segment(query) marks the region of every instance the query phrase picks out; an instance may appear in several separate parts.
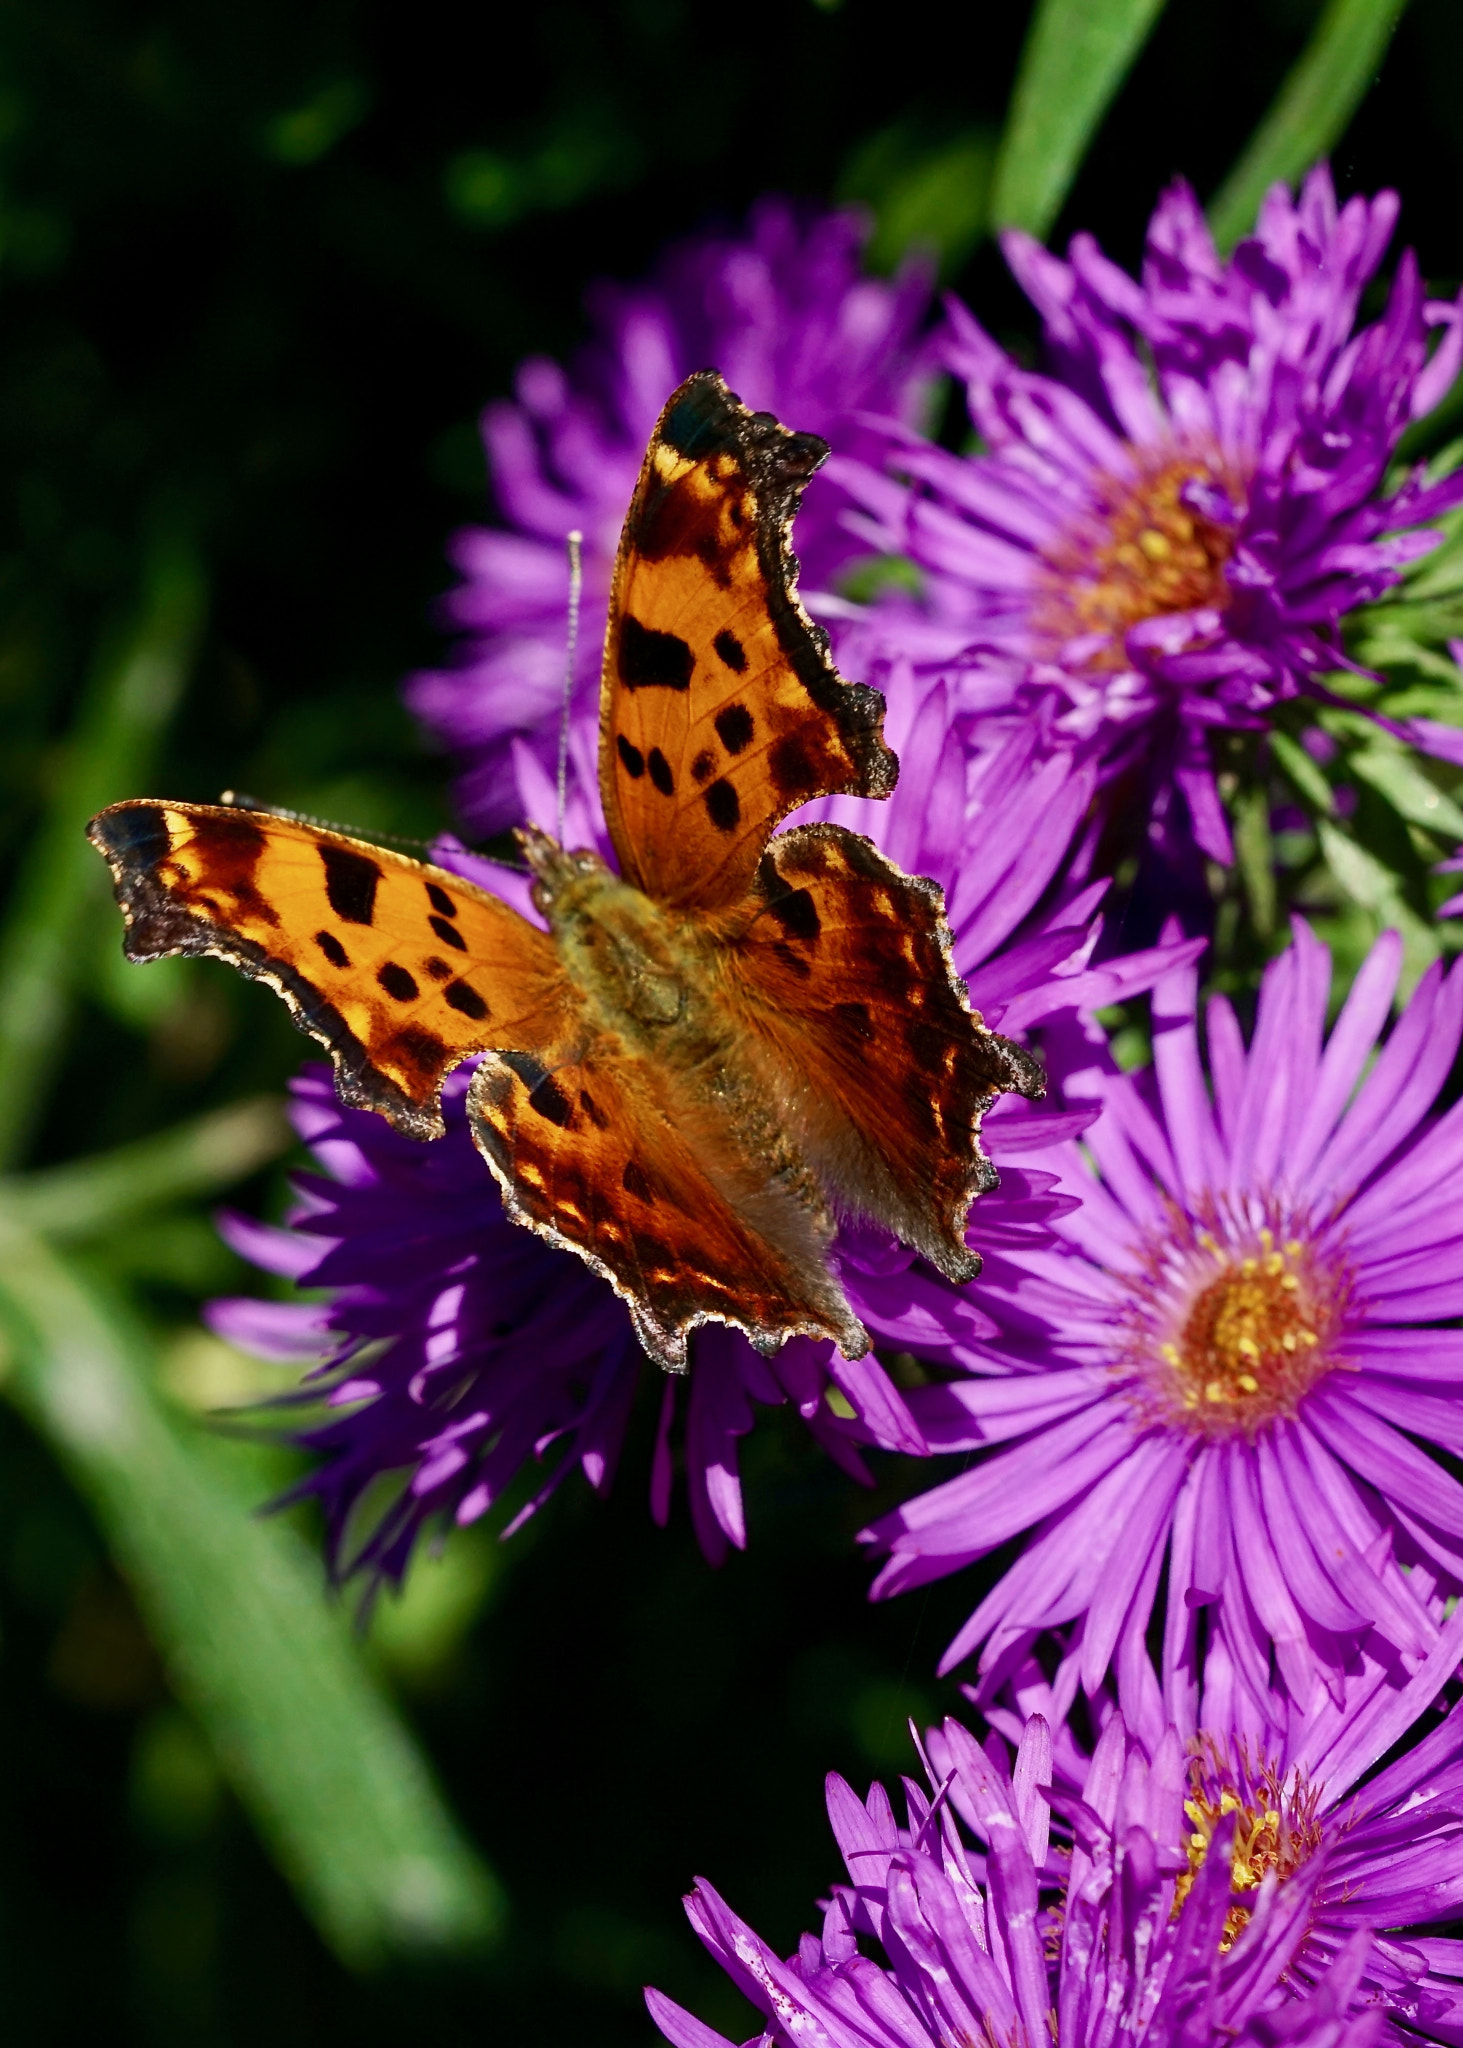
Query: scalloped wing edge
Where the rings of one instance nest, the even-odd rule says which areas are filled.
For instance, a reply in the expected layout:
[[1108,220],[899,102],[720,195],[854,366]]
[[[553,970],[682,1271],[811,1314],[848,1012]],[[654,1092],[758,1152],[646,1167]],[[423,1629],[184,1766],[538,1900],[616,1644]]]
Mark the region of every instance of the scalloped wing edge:
[[[792,1336],[835,1342],[845,1359],[853,1360],[869,1352],[872,1341],[865,1327],[847,1306],[847,1321],[839,1331],[826,1322],[810,1321],[779,1329],[710,1310],[697,1310],[671,1322],[662,1317],[599,1256],[546,1221],[531,1216],[520,1202],[510,1151],[481,1112],[480,1100],[500,1073],[511,1076],[513,1070],[494,1053],[487,1052],[467,1091],[467,1116],[474,1143],[498,1183],[508,1217],[554,1247],[571,1253],[603,1279],[626,1305],[638,1340],[649,1357],[666,1372],[680,1376],[689,1371],[688,1338],[693,1329],[712,1322],[740,1330],[760,1356],[772,1358]],[[834,1275],[828,1276],[842,1294]]]
[[[110,812],[102,812],[87,824],[87,837],[108,862],[124,922],[123,953],[132,964],[145,964],[167,957],[213,957],[224,961],[249,979],[263,982],[281,997],[296,1028],[322,1046],[331,1055],[336,1093],[345,1106],[381,1114],[403,1135],[425,1142],[444,1136],[445,1125],[440,1108],[442,1084],[456,1065],[476,1054],[467,1050],[450,1061],[437,1079],[430,1105],[416,1102],[371,1063],[368,1053],[337,1011],[306,980],[250,939],[230,937],[209,921],[177,905],[151,872],[137,864],[138,844],[114,846],[104,829]],[[167,809],[167,800],[156,799],[158,809]]]

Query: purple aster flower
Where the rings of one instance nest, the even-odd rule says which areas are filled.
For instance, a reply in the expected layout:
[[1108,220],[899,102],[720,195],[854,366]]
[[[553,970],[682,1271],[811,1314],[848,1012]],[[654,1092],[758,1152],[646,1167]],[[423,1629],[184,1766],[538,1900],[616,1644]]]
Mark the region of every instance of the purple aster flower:
[[1070,1104],[1101,1109],[1081,1141],[1043,1156],[1079,1205],[1056,1223],[1060,1249],[1027,1252],[1016,1287],[992,1275],[986,1301],[1002,1336],[984,1347],[986,1376],[912,1392],[909,1405],[932,1448],[992,1453],[867,1532],[891,1554],[876,1590],[891,1594],[948,1573],[1031,1529],[1024,1555],[985,1596],[945,1655],[946,1668],[982,1646],[980,1698],[990,1698],[1042,1629],[1075,1624],[1081,1684],[1094,1693],[1112,1662],[1126,1712],[1139,1693],[1160,1584],[1166,1584],[1161,1671],[1168,1717],[1189,1728],[1206,1649],[1233,1664],[1257,1699],[1277,1680],[1306,1709],[1322,1685],[1335,1695],[1368,1632],[1406,1660],[1426,1655],[1438,1630],[1419,1585],[1463,1585],[1463,1490],[1445,1462],[1463,1448],[1463,1332],[1446,1326],[1463,1312],[1463,1258],[1456,1207],[1463,1188],[1463,1106],[1436,1112],[1463,1033],[1463,971],[1430,968],[1383,1043],[1402,959],[1397,935],[1383,934],[1363,964],[1328,1038],[1324,1031],[1332,966],[1326,948],[1299,922],[1292,947],[1266,970],[1248,1049],[1229,1001],[1216,995],[1207,1006],[1208,1077],[1200,1060],[1193,967],[1170,974],[1153,992],[1154,1065],[1124,1075],[1091,1030],[1048,1033],[1048,1068]]
[[[952,1720],[930,1740],[929,1791],[906,1778],[907,1824],[900,1826],[882,1785],[863,1801],[836,1775],[828,1780],[828,1814],[849,1879],[832,1887],[819,1934],[807,1934],[785,1962],[702,1881],[686,1903],[691,1923],[710,1953],[765,2018],[759,2042],[773,2048],[946,2048],[1059,2042],[1062,2048],[1211,2048],[1304,2041],[1313,2048],[1355,2048],[1387,2037],[1382,2009],[1358,2010],[1371,1941],[1364,1927],[1301,1988],[1291,1978],[1327,1867],[1318,1856],[1286,1878],[1268,1870],[1248,1898],[1246,1924],[1235,1928],[1229,1866],[1240,1824],[1232,1814],[1219,1820],[1196,1868],[1184,1808],[1185,1754],[1173,1737],[1151,1759],[1112,1716],[1075,1797],[1053,1786],[1051,1730],[1039,1715],[1026,1722],[1012,1769],[998,1739],[984,1749]],[[722,2037],[654,1989],[646,2003],[673,2048],[730,2048]],[[861,1937],[881,1950],[879,1959],[860,1950]]]
[[[1457,1919],[1463,1907],[1463,1706],[1457,1686],[1463,1612],[1445,1620],[1443,1602],[1428,1602],[1441,1631],[1431,1653],[1412,1672],[1363,1650],[1337,1699],[1324,1694],[1305,1712],[1281,1689],[1258,1699],[1221,1650],[1207,1664],[1197,1728],[1177,1729],[1167,1720],[1152,1673],[1134,1719],[1099,1694],[1097,1717],[1120,1718],[1135,1749],[1156,1766],[1179,1745],[1188,1757],[1181,1832],[1191,1869],[1178,1877],[1181,1897],[1211,1854],[1221,1825],[1228,1821],[1231,1901],[1224,1928],[1228,1947],[1248,1923],[1261,1883],[1271,1871],[1281,1889],[1308,1877],[1309,1921],[1289,1973],[1293,1986],[1313,1985],[1362,1932],[1375,1936],[1361,1976],[1362,1995],[1388,2012],[1387,2039],[1456,2042],[1463,2037],[1463,1942],[1427,1931]],[[1068,1793],[1080,1793],[1092,1767],[1063,1716],[1077,1689],[1069,1645],[1049,1682],[1033,1658],[990,1717],[1008,1740],[1017,1740],[1034,1713],[1053,1726],[1052,1780]],[[1439,1723],[1435,1714],[1445,1690],[1452,1700]],[[948,1764],[934,1736],[931,1749],[943,1769]]]
[[[399,1136],[380,1118],[339,1105],[321,1068],[296,1083],[296,1122],[326,1174],[301,1183],[300,1205],[283,1231],[235,1218],[229,1237],[255,1263],[332,1295],[312,1304],[236,1301],[214,1305],[213,1326],[241,1347],[317,1365],[302,1397],[324,1398],[328,1413],[300,1436],[323,1460],[304,1486],[323,1500],[335,1567],[401,1574],[423,1523],[468,1522],[490,1509],[530,1459],[545,1463],[544,1481],[520,1513],[531,1513],[577,1463],[596,1489],[609,1485],[643,1365],[623,1303],[581,1261],[511,1224],[465,1125],[466,1069],[446,1086],[447,1136],[426,1147]],[[1091,776],[1064,756],[1039,761],[1027,734],[976,764],[943,689],[919,689],[905,672],[891,692],[885,731],[903,758],[900,786],[887,804],[836,799],[817,809],[871,831],[893,859],[944,884],[957,961],[988,1021],[1011,1033],[1061,1009],[1101,1005],[1152,982],[1173,949],[1090,965],[1101,886],[1064,895],[1054,880],[1091,797]],[[796,1339],[765,1360],[738,1333],[716,1325],[699,1331],[684,1401],[685,1458],[693,1526],[712,1559],[746,1540],[735,1449],[758,1404],[792,1401],[829,1453],[860,1478],[866,1443],[920,1455],[927,1448],[904,1397],[873,1354],[851,1363],[827,1345]],[[881,1232],[846,1226],[836,1249],[844,1288],[877,1342],[961,1369],[974,1344],[994,1333],[978,1289],[957,1289]],[[1009,1290],[1024,1246],[1049,1241],[1051,1219],[1070,1199],[1054,1195],[1051,1175],[1025,1161],[1087,1121],[1088,1110],[1056,1113],[1003,1101],[986,1126],[1002,1185],[975,1204],[970,1239]],[[581,718],[572,732],[567,841],[608,852],[593,773],[593,732]],[[666,1381],[652,1481],[652,1512],[665,1520],[671,1489],[670,1433],[682,1391]],[[439,849],[437,857],[534,914],[523,878],[461,852]],[[552,815],[553,785],[533,750],[520,742],[512,754],[528,815]],[[405,1475],[394,1502],[364,1536],[355,1512],[386,1474]]]
[[[1110,263],[1089,235],[1075,237],[1065,263],[1014,231],[1003,242],[1010,265],[1042,318],[1051,373],[1023,370],[952,300],[942,358],[963,384],[984,452],[960,457],[904,433],[893,451],[896,476],[842,456],[830,468],[863,503],[856,524],[874,546],[911,558],[925,574],[923,602],[891,600],[862,616],[855,662],[891,645],[932,672],[960,677],[961,702],[999,720],[1037,720],[1047,740],[1096,759],[1107,782],[1123,776],[1126,806],[1145,783],[1161,828],[1171,785],[1182,791],[1199,845],[1219,861],[1232,856],[1208,747],[1211,731],[1262,727],[1274,706],[1304,691],[1324,696],[1325,672],[1345,666],[1340,623],[1358,604],[1378,598],[1439,536],[1418,527],[1463,500],[1463,472],[1428,488],[1417,474],[1392,490],[1383,483],[1402,429],[1437,403],[1463,360],[1463,311],[1427,300],[1411,252],[1403,254],[1381,319],[1353,333],[1360,298],[1383,258],[1399,208],[1391,192],[1338,207],[1328,171],[1317,167],[1296,202],[1280,184],[1269,193],[1254,236],[1221,261],[1191,189],[1178,182],[1162,197],[1150,227],[1141,283]],[[1457,737],[1425,723],[1407,734],[1455,756]],[[1429,329],[1445,330],[1429,359]]]
[[[576,667],[579,710],[591,708],[596,695],[611,576],[622,523],[651,429],[668,393],[689,373],[714,365],[749,406],[769,409],[851,453],[872,459],[881,444],[859,415],[873,411],[914,425],[922,409],[933,367],[917,339],[931,295],[926,271],[915,265],[893,283],[861,276],[859,258],[867,224],[852,211],[803,218],[785,201],[765,199],[754,209],[744,234],[707,234],[670,251],[646,284],[629,290],[602,285],[590,298],[596,337],[568,374],[550,360],[531,359],[519,370],[515,402],[491,405],[483,416],[483,434],[503,527],[469,529],[455,537],[450,554],[464,581],[444,600],[444,618],[462,637],[452,666],[411,679],[407,701],[429,730],[465,760],[459,803],[472,826],[487,834],[521,819],[507,742],[526,733],[547,762],[554,752],[564,675],[569,531],[583,533],[583,612]],[[864,548],[841,524],[850,501],[825,473],[813,481],[797,523],[805,581],[818,588]]]

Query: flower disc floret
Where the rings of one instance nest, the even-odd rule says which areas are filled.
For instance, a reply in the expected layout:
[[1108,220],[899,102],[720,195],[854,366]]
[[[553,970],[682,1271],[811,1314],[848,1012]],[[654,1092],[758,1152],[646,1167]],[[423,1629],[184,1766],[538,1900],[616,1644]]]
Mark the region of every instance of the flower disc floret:
[[1309,1222],[1283,1216],[1273,1202],[1262,1205],[1274,1220],[1255,1227],[1220,1203],[1209,1205],[1205,1222],[1170,1205],[1166,1223],[1139,1247],[1132,1304],[1125,1313],[1128,1339],[1114,1368],[1140,1411],[1159,1425],[1182,1428],[1211,1441],[1236,1434],[1251,1439],[1279,1418],[1295,1418],[1304,1394],[1325,1375],[1345,1364],[1345,1331],[1354,1283],[1343,1253],[1332,1233],[1313,1234]]
[[1232,1747],[1221,1738],[1204,1732],[1192,1742],[1183,1812],[1191,1827],[1185,1843],[1189,1868],[1177,1876],[1173,1911],[1177,1916],[1225,1823],[1233,1821],[1228,1832],[1231,1886],[1237,1902],[1228,1909],[1219,1946],[1226,1954],[1250,1920],[1255,1897],[1269,1872],[1282,1884],[1294,1875],[1321,1845],[1320,1792],[1299,1767],[1286,1771],[1273,1760],[1255,1752],[1242,1736]]
[[1091,673],[1115,673],[1127,667],[1126,634],[1141,622],[1167,614],[1187,614],[1212,619],[1211,634],[1231,597],[1226,572],[1244,513],[1244,490],[1236,472],[1217,452],[1206,460],[1189,453],[1127,448],[1131,474],[1093,480],[1091,509],[1077,516],[1042,547],[1033,613],[1033,632],[1048,658]]

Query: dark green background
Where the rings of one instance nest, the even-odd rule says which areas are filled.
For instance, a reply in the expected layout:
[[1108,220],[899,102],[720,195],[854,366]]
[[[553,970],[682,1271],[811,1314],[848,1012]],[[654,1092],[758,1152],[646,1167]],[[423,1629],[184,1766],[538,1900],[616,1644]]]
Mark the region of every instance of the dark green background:
[[[919,154],[965,134],[975,159],[1002,122],[1028,10],[977,4],[952,17],[922,0],[787,0],[716,10],[671,0],[495,8],[8,0],[0,24],[0,852],[14,858],[38,822],[97,637],[131,607],[157,536],[190,536],[212,585],[205,643],[155,782],[167,794],[206,799],[228,785],[375,829],[426,833],[451,821],[445,765],[421,749],[395,695],[402,673],[443,655],[429,618],[449,531],[482,511],[484,479],[472,422],[526,352],[573,350],[588,280],[641,273],[666,238],[740,212],[762,190],[885,197]],[[352,1979],[321,1947],[176,1704],[106,1549],[43,1447],[0,1408],[0,2020],[16,2041],[348,2043],[413,2037],[584,2045],[650,2038],[638,1988],[649,1977],[738,2036],[752,2027],[682,1923],[676,1897],[702,1871],[781,1948],[790,1948],[835,1868],[820,1802],[824,1771],[894,1774],[907,1762],[904,1719],[956,1703],[930,1674],[971,1593],[958,1583],[871,1612],[850,1537],[877,1504],[835,1473],[785,1413],[762,1418],[744,1456],[753,1547],[715,1575],[701,1563],[683,1513],[657,1534],[645,1509],[651,1403],[643,1404],[613,1497],[598,1504],[576,1480],[507,1552],[469,1537],[441,1568],[456,1607],[389,1632],[379,1651],[462,1819],[507,1884],[514,1922],[497,1959]],[[33,1154],[41,1163],[131,1137],[287,1078],[302,1050],[277,1006],[211,965],[180,969],[155,1003],[119,993],[101,928]],[[1131,263],[1159,185],[1181,170],[1207,195],[1232,165],[1314,22],[1307,0],[1173,0],[1101,132],[1062,218]],[[1454,289],[1463,266],[1463,15],[1452,0],[1417,0],[1334,162],[1342,189],[1401,188],[1404,230],[1434,283]],[[110,1267],[137,1287],[165,1338],[207,1294],[249,1283],[194,1209],[109,1242]],[[957,282],[1004,339],[1027,346],[1033,326],[988,240],[951,258]],[[279,1173],[259,1176],[241,1199],[277,1214]],[[885,1465],[888,1499],[923,1476]]]

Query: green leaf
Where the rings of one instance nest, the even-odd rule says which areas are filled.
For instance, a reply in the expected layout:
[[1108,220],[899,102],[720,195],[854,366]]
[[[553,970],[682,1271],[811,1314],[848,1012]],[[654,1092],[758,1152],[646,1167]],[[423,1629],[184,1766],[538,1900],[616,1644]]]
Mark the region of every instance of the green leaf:
[[1045,237],[1058,215],[1083,158],[1111,102],[1139,54],[1162,9],[1163,0],[1040,0],[1025,42],[995,173],[991,212],[995,225],[1020,227],[1039,238]]
[[53,1448],[93,1508],[119,1567],[126,1573],[177,1694],[204,1730],[225,1772],[324,1938],[349,1966],[366,1968],[393,1951],[422,1953],[481,1944],[500,1929],[504,1905],[496,1882],[457,1830],[417,1746],[352,1640],[342,1614],[323,1599],[318,1559],[284,1519],[260,1519],[227,1445],[173,1418],[151,1388],[148,1343],[127,1307],[8,1213],[0,1212],[0,1309],[15,1348],[3,1390]]
[[1434,784],[1409,756],[1389,745],[1375,743],[1348,755],[1348,769],[1376,790],[1406,820],[1428,831],[1444,833],[1454,838],[1463,838],[1463,810]]
[[1358,104],[1377,76],[1389,41],[1407,0],[1329,0],[1310,38],[1272,106],[1209,207],[1209,222],[1221,250],[1228,251],[1252,228],[1267,189],[1277,181],[1295,182],[1333,147],[1344,133]]
[[22,1156],[45,1101],[45,1084],[62,1045],[70,995],[79,971],[87,913],[106,894],[106,868],[83,834],[88,818],[110,801],[139,794],[159,739],[179,698],[201,628],[204,606],[202,571],[189,545],[171,536],[155,546],[137,619],[99,653],[46,818],[30,844],[0,934],[0,1168]]
[[0,1205],[23,1217],[27,1227],[61,1241],[92,1238],[117,1225],[131,1226],[150,1209],[191,1197],[210,1196],[278,1157],[294,1140],[279,1099],[271,1096],[244,1101],[147,1139],[33,1174],[0,1179]]
[[1271,728],[1270,744],[1277,763],[1297,790],[1316,811],[1324,815],[1334,811],[1334,797],[1330,785],[1320,767],[1296,740],[1279,728]]
[[932,139],[926,123],[901,121],[877,133],[856,152],[839,182],[838,197],[867,203],[874,211],[875,225],[865,255],[875,272],[891,272],[910,251],[932,252],[946,277],[956,271],[987,229],[995,139],[990,129],[975,126]]
[[1269,800],[1267,792],[1260,786],[1252,785],[1241,792],[1237,801],[1234,838],[1237,864],[1256,932],[1263,939],[1268,939],[1275,927],[1277,912],[1277,894],[1269,819]]
[[1439,956],[1440,948],[1435,932],[1412,910],[1403,897],[1401,878],[1368,851],[1326,819],[1319,819],[1316,827],[1326,863],[1342,890],[1374,918],[1376,931],[1391,927],[1401,934],[1404,946],[1404,969],[1398,995],[1404,1000],[1428,965]]
[[320,160],[363,120],[371,104],[371,91],[360,79],[347,77],[325,86],[308,101],[276,116],[265,124],[260,141],[264,154],[286,167],[305,167]]

